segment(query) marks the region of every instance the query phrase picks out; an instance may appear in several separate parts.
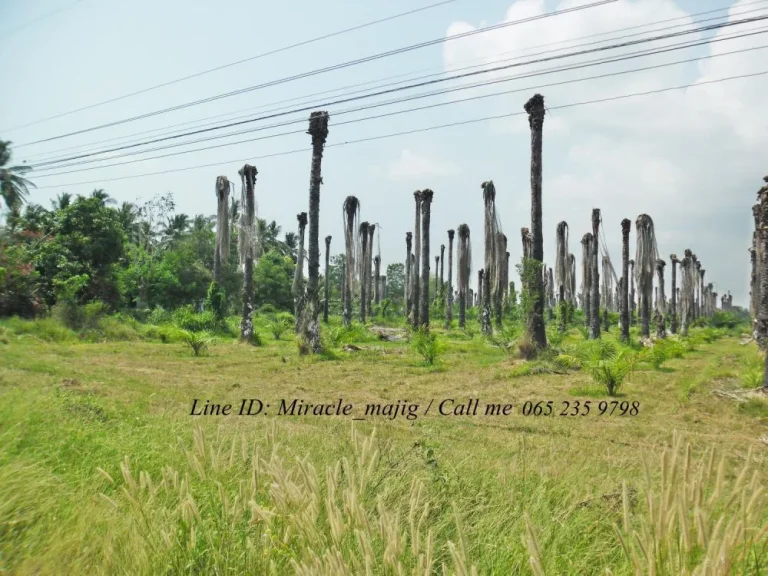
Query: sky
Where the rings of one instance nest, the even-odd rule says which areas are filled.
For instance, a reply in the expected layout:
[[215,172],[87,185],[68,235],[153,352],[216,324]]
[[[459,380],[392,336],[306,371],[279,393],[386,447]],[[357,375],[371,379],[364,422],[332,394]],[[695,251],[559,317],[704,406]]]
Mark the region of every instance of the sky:
[[[633,221],[629,254],[634,257],[634,220],[644,212],[653,218],[661,258],[693,249],[719,293],[731,290],[736,305],[748,304],[752,207],[768,166],[768,109],[764,104],[768,83],[766,75],[714,82],[722,78],[767,71],[763,33],[735,39],[726,38],[767,27],[762,21],[539,63],[535,60],[692,28],[691,21],[717,17],[703,25],[768,14],[768,0],[625,0],[525,22],[138,120],[37,144],[30,143],[418,43],[587,4],[595,0],[456,0],[413,14],[245,62],[104,105],[19,128],[33,122],[307,40],[439,2],[435,0],[374,2],[296,0],[290,3],[215,2],[84,0],[0,0],[0,56],[4,64],[0,106],[0,139],[13,141],[14,162],[28,164],[159,135],[171,129],[193,129],[202,123],[257,116],[280,107],[289,109],[345,97],[357,84],[382,85],[423,76],[444,77],[459,68],[484,71],[493,66],[516,64],[511,68],[344,104],[327,105],[331,121],[322,170],[320,237],[332,234],[331,254],[343,251],[342,202],[350,194],[360,198],[362,219],[379,224],[382,267],[405,259],[405,233],[413,227],[413,190],[432,188],[431,244],[436,255],[449,229],[468,223],[473,240],[473,278],[482,260],[483,180],[495,181],[498,213],[514,264],[521,256],[520,227],[530,227],[530,133],[523,105],[533,93],[543,93],[547,107],[543,139],[543,219],[545,263],[554,265],[556,223],[564,219],[570,226],[569,250],[581,259],[580,238],[589,230],[592,207],[602,211],[607,251],[619,270],[621,219]],[[173,193],[178,212],[213,214],[217,206],[213,183],[220,174],[239,182],[237,171],[247,162],[258,167],[256,194],[259,216],[294,231],[297,213],[308,210],[310,150],[308,110],[238,127],[244,129],[297,120],[295,124],[170,149],[66,168],[31,171],[31,201],[47,206],[60,193],[84,194],[101,187],[117,201],[143,202],[159,194]],[[708,44],[600,65],[585,65],[591,61],[697,40]],[[456,91],[354,113],[351,108],[450,87]],[[576,106],[568,105],[687,85],[691,87]],[[431,108],[344,124],[350,120],[437,104]],[[237,144],[149,160],[144,158],[233,142]],[[419,132],[423,128],[490,117],[498,118]],[[448,102],[498,93],[504,94],[455,103]],[[468,85],[494,79],[493,86]],[[99,166],[137,160],[123,166]],[[556,70],[581,63],[580,69]]]

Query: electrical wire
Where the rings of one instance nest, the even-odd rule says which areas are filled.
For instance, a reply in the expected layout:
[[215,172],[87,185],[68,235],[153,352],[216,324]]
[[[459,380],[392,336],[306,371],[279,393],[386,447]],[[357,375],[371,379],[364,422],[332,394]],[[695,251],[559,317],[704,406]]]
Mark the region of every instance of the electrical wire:
[[[258,160],[299,153],[305,153],[311,151],[311,147],[301,148],[241,159],[233,159],[202,165],[195,165],[186,167],[112,178],[37,187],[37,189],[46,189],[93,184],[180,172],[203,168],[215,167],[237,162],[251,162]],[[567,109],[582,106],[656,94],[714,84],[734,80],[767,75],[768,70],[757,72],[663,88],[603,98],[546,107],[550,110]],[[435,130],[472,124],[492,120],[507,118],[526,114],[526,112],[514,112],[505,114],[484,117],[392,133],[328,144],[326,148],[343,146],[362,143]]]
[[[334,127],[445,106],[460,103],[521,92],[536,91],[546,88],[646,71],[725,56],[744,53],[767,48],[767,45],[734,50],[717,54],[712,54],[632,69],[619,71],[588,77],[584,77],[534,86],[530,86],[475,96],[380,114],[333,124]],[[35,170],[35,177],[48,177],[117,166],[207,150],[285,136],[305,133],[304,129],[291,131],[204,147],[145,158],[70,171],[38,174]],[[128,153],[107,159],[94,159],[51,167],[43,170],[59,170],[64,168],[155,151],[189,145],[196,142],[177,143],[149,150]],[[300,119],[264,127],[259,127],[234,134],[221,135],[199,140],[204,141],[295,124],[304,124],[307,119]],[[416,99],[416,96],[408,99],[391,102],[378,103],[369,106],[339,111],[331,112],[331,116],[335,117],[352,112],[356,112],[394,103]],[[537,75],[530,74],[525,76],[491,81],[482,84],[487,85]],[[734,39],[768,32],[768,27],[760,31],[756,31],[728,39]],[[478,87],[471,85],[458,87],[439,94]],[[611,60],[594,63],[598,64],[613,63],[618,60]],[[653,55],[659,52],[651,52],[643,55]],[[626,56],[621,59],[627,59],[631,56]],[[417,96],[431,96],[435,94]],[[578,68],[585,67],[581,64]]]
[[246,58],[172,80],[146,88],[96,103],[28,123],[3,130],[4,133],[34,125],[112,103],[198,77],[271,55],[279,53],[358,30],[378,24],[390,21],[454,2],[457,0],[444,0],[436,3],[351,27],[265,52]]
[[[215,122],[206,124],[204,122],[214,119],[218,119],[247,111],[263,109],[279,103],[281,107],[271,111],[283,110],[290,107],[284,105],[289,102],[304,101],[313,97],[379,83],[378,87],[395,85],[414,80],[418,80],[493,64],[508,60],[496,60],[474,65],[444,70],[440,72],[387,84],[387,80],[397,79],[427,71],[434,71],[435,67],[365,82],[349,85],[277,102],[272,102],[253,108],[216,115],[163,127],[143,131],[52,151],[26,159],[30,165],[40,162],[45,162],[62,154],[85,148],[84,153],[99,150],[99,145],[120,140],[124,140],[166,130],[171,130],[161,136],[174,134],[181,131],[173,128],[194,124],[198,124],[197,128],[215,125]],[[510,51],[494,54],[494,56],[524,52],[539,48],[594,38],[629,30],[633,30],[670,22],[729,10],[727,8],[721,8],[639,25],[637,25],[581,37],[538,45],[517,51]],[[651,32],[655,32],[737,16],[763,10],[763,7],[744,11],[729,13],[715,17],[697,20],[644,32],[621,36],[618,38],[627,38]],[[760,0],[740,5],[743,7],[766,4],[768,0]],[[617,38],[555,49],[555,51],[613,40]],[[462,61],[463,63],[486,59],[482,57]],[[349,95],[367,90],[357,90],[346,94]],[[236,120],[250,117],[246,115],[233,119]],[[125,143],[141,142],[140,139]]]
[[[767,20],[768,15],[748,19],[710,25],[689,30],[616,44],[523,62],[494,67],[486,70],[474,71],[422,82],[403,87],[393,88],[359,96],[344,98],[336,101],[320,103],[288,111],[270,114],[247,120],[233,122],[216,127],[200,129],[176,135],[157,138],[140,143],[120,146],[98,152],[78,155],[42,163],[40,166],[44,166],[118,151],[199,134],[274,118],[311,110],[398,92],[405,90],[444,82],[450,80],[461,79],[522,66],[604,51],[610,49],[627,47],[685,35],[706,30],[724,28],[729,26]],[[721,39],[704,39],[698,43],[690,43],[687,47],[720,41]],[[618,57],[615,61],[619,61],[622,57]]]
[[333,71],[346,68],[457,39],[463,38],[524,23],[561,15],[616,2],[618,0],[597,0],[589,4],[564,9],[509,22],[504,22],[490,26],[427,41],[321,68],[309,71],[229,92],[212,96],[205,98],[123,119],[27,143],[16,145],[16,148],[55,140],[148,118],[167,113],[203,104],[300,79],[306,78]]

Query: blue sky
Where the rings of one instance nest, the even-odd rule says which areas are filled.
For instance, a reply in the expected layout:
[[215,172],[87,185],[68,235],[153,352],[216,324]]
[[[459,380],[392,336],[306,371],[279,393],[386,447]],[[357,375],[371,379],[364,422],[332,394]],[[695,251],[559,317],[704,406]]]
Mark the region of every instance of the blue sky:
[[[283,3],[146,1],[3,0],[0,4],[0,54],[4,62],[4,80],[0,98],[0,137],[22,144],[469,29],[586,3],[582,0],[458,1],[410,16],[270,56],[124,100],[18,130],[7,129],[310,38],[429,4],[400,1],[383,3],[340,1]],[[747,303],[751,207],[764,172],[768,118],[755,93],[766,89],[765,77],[726,82],[678,92],[559,110],[558,105],[711,79],[760,69],[765,52],[755,51],[624,76],[541,89],[552,110],[545,121],[544,192],[545,261],[554,262],[554,225],[564,218],[571,226],[570,251],[580,256],[579,238],[587,231],[592,206],[603,209],[609,253],[619,263],[620,219],[646,212],[654,218],[662,257],[692,247],[721,291],[731,289],[737,303]],[[496,183],[501,223],[507,233],[513,262],[520,258],[519,227],[529,226],[528,128],[523,116],[327,149],[323,167],[321,236],[333,235],[332,253],[342,250],[341,203],[349,193],[360,197],[363,218],[380,224],[383,264],[403,259],[405,232],[411,228],[414,189],[433,188],[432,246],[447,243],[446,230],[466,221],[475,236],[473,261],[481,262],[482,201],[480,183],[491,178]],[[499,54],[524,50],[540,45],[729,6],[725,0],[620,0],[614,4],[516,26],[126,124],[44,144],[16,148],[15,160],[32,162],[50,152],[211,116],[250,110],[316,92],[412,72],[443,70],[500,58]],[[214,181],[221,173],[235,180],[245,158],[259,169],[256,192],[260,216],[292,230],[297,213],[308,209],[309,151],[258,160],[258,156],[309,147],[309,136],[297,134],[149,161],[34,180],[40,187],[31,199],[45,205],[61,191],[84,194],[101,187],[119,201],[133,201],[172,191],[179,211],[210,214],[215,211]],[[381,109],[386,111],[507,89],[531,87],[529,91],[354,124],[334,126],[335,122],[370,115],[371,111],[335,116],[332,111],[328,144],[522,110],[523,103],[541,84],[760,45],[766,40],[756,36],[618,64],[527,79]],[[68,184],[222,162],[216,167],[77,186]],[[766,8],[743,0],[734,12]],[[58,9],[56,13],[15,32],[16,28]],[[304,124],[271,131],[304,128]]]

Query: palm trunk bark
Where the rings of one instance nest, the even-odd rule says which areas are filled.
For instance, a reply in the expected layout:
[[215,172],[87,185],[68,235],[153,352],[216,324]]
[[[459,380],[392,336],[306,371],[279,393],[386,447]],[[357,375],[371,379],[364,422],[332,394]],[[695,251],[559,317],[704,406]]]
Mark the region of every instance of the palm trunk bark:
[[585,325],[588,330],[591,326],[591,321],[592,312],[591,308],[592,304],[591,292],[592,288],[591,274],[592,266],[592,249],[593,239],[592,234],[588,232],[583,236],[581,241],[582,247],[582,306],[584,311],[585,321]]
[[630,321],[628,281],[629,273],[629,238],[631,226],[631,220],[624,218],[621,223],[622,233],[622,281],[620,287],[620,311],[621,333],[621,340],[628,343],[630,338],[629,331]]
[[664,270],[666,263],[660,259],[656,259],[656,269],[658,282],[657,305],[657,316],[656,320],[657,328],[657,338],[666,338],[666,316],[667,312],[666,307],[666,301],[664,287]]
[[[757,246],[759,278],[758,282],[759,296],[756,324],[755,338],[761,350],[765,353],[768,348],[768,186],[763,186],[758,193],[759,213],[759,225],[757,233]],[[766,372],[763,382],[763,390],[768,392],[768,372]],[[768,370],[768,353],[766,353],[766,370]],[[765,181],[768,182],[768,176]]]
[[332,238],[330,235],[325,237],[325,288],[323,312],[323,321],[327,324],[329,320],[329,310],[330,288],[329,268],[330,252],[330,245]]
[[240,328],[241,339],[249,343],[253,340],[254,332],[252,317],[253,309],[253,264],[254,258],[253,241],[253,229],[255,225],[255,205],[254,188],[257,169],[253,166],[247,164],[239,171],[245,190],[242,223],[240,234],[245,236],[242,240],[244,263],[243,300],[243,307]]
[[451,229],[448,232],[449,243],[448,252],[448,279],[446,300],[445,329],[451,329],[452,325],[453,287],[452,283],[453,257],[453,246],[455,231]]
[[496,254],[497,234],[495,204],[495,187],[492,181],[485,181],[480,185],[483,191],[484,211],[484,284],[483,290],[479,297],[482,301],[481,327],[484,334],[491,334],[491,308],[492,304],[491,296],[497,282],[497,268]]
[[433,197],[433,190],[426,189],[421,192],[422,200],[421,212],[422,218],[421,226],[422,240],[422,292],[420,296],[420,303],[421,307],[419,320],[421,325],[428,329],[430,320],[429,315],[429,280],[430,272],[429,268],[430,264],[429,260],[430,242],[430,226],[431,204]]
[[303,323],[303,349],[312,353],[319,353],[321,349],[319,318],[319,274],[320,262],[319,229],[320,189],[322,182],[321,170],[324,147],[328,134],[328,113],[324,111],[315,111],[310,115],[308,132],[312,139],[312,156],[310,176],[309,203],[309,215],[308,278],[306,286],[304,318]]
[[540,349],[546,348],[547,344],[544,319],[544,298],[543,281],[540,271],[543,261],[542,199],[542,153],[543,125],[545,113],[544,98],[540,94],[536,94],[523,106],[528,115],[531,137],[531,160],[530,167],[531,189],[531,222],[532,244],[532,258],[537,267],[536,273],[532,275],[532,287],[533,301],[527,324],[529,337],[534,345]]
[[[484,286],[484,269],[480,269],[478,272],[478,288],[474,298],[474,306],[478,308],[482,308],[482,297]],[[480,321],[482,322],[482,317],[479,317]]]
[[375,284],[374,303],[377,305],[381,302],[381,289],[380,258],[377,254],[374,258],[374,270]]
[[359,230],[362,250],[361,255],[362,260],[360,268],[361,272],[360,276],[360,321],[365,324],[366,316],[367,286],[367,282],[366,278],[367,274],[367,267],[366,258],[368,251],[368,232],[369,222],[361,222]]
[[367,314],[370,319],[373,315],[372,310],[372,305],[374,297],[374,293],[375,289],[374,284],[374,273],[373,275],[374,266],[373,245],[374,233],[376,228],[376,224],[370,224],[369,229],[368,256],[366,260],[367,270],[366,280],[368,284],[367,299]]
[[592,266],[590,275],[591,283],[591,314],[590,339],[599,339],[601,335],[600,332],[600,299],[599,276],[598,262],[599,248],[599,239],[600,209],[596,208],[592,210],[592,233],[593,237],[592,244]]
[[440,274],[439,289],[436,293],[436,297],[440,297],[441,298],[444,294],[444,271],[445,263],[444,259],[445,255],[445,245],[441,244],[440,249]]
[[634,259],[629,260],[630,268],[630,325],[635,325],[636,321],[636,302],[635,279],[635,263]]
[[435,286],[434,290],[435,298],[433,299],[437,300],[438,296],[439,288],[439,276],[438,276],[440,265],[440,256],[436,255],[435,258],[436,267],[435,270]]
[[[413,302],[412,306],[413,316],[413,327],[418,328],[420,324],[420,296],[421,288],[419,276],[419,267],[422,257],[421,221],[422,199],[422,192],[418,190],[413,193],[415,202],[415,211],[414,230],[415,244],[414,248],[415,266],[412,266],[413,287]],[[428,259],[426,265],[428,269]]]
[[405,267],[406,274],[404,290],[404,296],[406,308],[406,322],[411,316],[412,297],[411,278],[411,265],[412,243],[412,232],[406,232],[406,245],[407,251]]
[[214,255],[214,279],[217,284],[220,284],[222,280],[222,264],[228,260],[230,248],[229,196],[230,188],[230,184],[226,176],[219,176],[216,180],[217,210],[216,241]]
[[670,330],[671,334],[677,334],[678,330],[678,318],[677,307],[678,303],[677,292],[677,264],[680,262],[675,254],[670,254],[670,260],[672,264],[671,275],[671,297],[669,310],[670,324]]
[[305,257],[304,247],[305,233],[308,217],[307,212],[303,212],[297,215],[297,219],[299,228],[299,243],[292,292],[294,303],[295,327],[295,333],[299,333],[302,325],[305,300],[305,285],[303,271],[303,265]]

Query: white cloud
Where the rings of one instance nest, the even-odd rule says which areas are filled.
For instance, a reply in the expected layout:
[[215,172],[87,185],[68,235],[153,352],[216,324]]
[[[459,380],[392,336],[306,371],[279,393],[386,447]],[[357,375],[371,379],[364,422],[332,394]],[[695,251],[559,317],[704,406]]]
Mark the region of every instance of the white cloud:
[[408,149],[403,149],[399,157],[389,164],[387,173],[390,180],[400,181],[428,177],[454,176],[460,172],[459,168],[453,163],[429,158],[417,154]]
[[[689,64],[660,67],[652,70],[541,88],[552,113],[545,119],[545,214],[549,198],[552,211],[568,218],[577,206],[579,221],[570,222],[574,231],[588,228],[582,220],[592,206],[601,207],[612,244],[618,246],[619,221],[625,216],[633,220],[641,213],[650,213],[656,222],[659,243],[666,254],[690,247],[705,261],[710,281],[718,281],[745,303],[749,262],[746,249],[751,233],[746,227],[765,166],[765,151],[768,147],[768,109],[764,105],[764,95],[768,90],[768,75],[558,110],[559,105],[714,80],[764,70],[768,49],[718,56],[722,54],[767,43],[765,36],[756,35],[673,52],[504,83],[489,88],[493,91],[532,87],[526,91],[484,100],[501,111],[514,112],[541,85],[709,55],[716,57]],[[444,68],[451,69],[472,58],[487,62],[555,49],[542,45],[675,18],[672,22],[595,38],[603,39],[642,32],[655,35],[680,30],[693,19],[671,0],[621,0],[612,4],[519,25],[444,44]],[[497,78],[701,38],[700,32],[678,38],[491,73]],[[564,0],[557,6],[546,9],[544,0],[517,1],[506,11],[505,22],[583,4],[583,0]],[[529,126],[518,117],[497,121],[490,132],[524,134]],[[717,29],[714,40],[762,27],[763,22]],[[749,0],[739,0],[729,10],[730,21],[756,15],[739,13],[752,10]],[[467,22],[454,22],[446,34],[475,28]],[[545,236],[545,252],[552,253],[555,239]],[[657,29],[679,25],[671,31]]]

